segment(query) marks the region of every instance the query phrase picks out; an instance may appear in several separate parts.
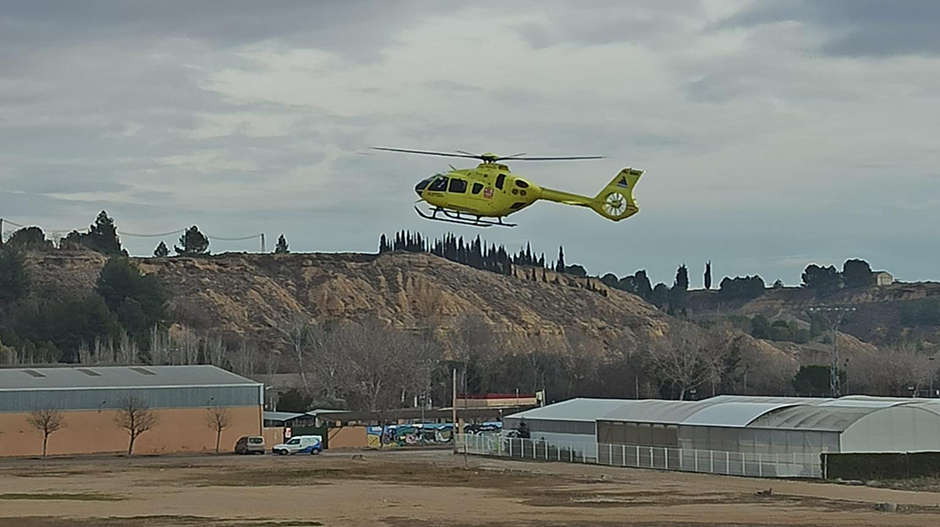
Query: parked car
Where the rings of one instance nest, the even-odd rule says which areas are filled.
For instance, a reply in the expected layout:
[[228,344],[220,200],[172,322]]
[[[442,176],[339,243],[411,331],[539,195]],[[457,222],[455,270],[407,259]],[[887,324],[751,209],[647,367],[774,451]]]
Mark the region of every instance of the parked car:
[[264,454],[265,452],[264,438],[261,436],[243,436],[237,441],[234,449],[236,454],[252,454],[257,453]]
[[301,454],[318,454],[323,450],[322,441],[322,437],[317,435],[311,435],[309,436],[296,436],[292,438],[287,442],[275,445],[272,449],[272,453],[283,455],[300,453]]

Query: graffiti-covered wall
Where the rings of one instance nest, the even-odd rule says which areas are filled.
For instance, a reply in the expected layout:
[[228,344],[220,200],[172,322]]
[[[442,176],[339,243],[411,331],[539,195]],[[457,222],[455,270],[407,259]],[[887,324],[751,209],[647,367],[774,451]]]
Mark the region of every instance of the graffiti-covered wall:
[[[418,423],[381,426],[370,426],[367,430],[367,439],[369,448],[382,448],[412,446],[428,446],[448,444],[452,441],[453,425],[449,423]],[[498,433],[501,429],[501,422],[466,425],[464,429],[464,433],[472,434],[477,433]]]

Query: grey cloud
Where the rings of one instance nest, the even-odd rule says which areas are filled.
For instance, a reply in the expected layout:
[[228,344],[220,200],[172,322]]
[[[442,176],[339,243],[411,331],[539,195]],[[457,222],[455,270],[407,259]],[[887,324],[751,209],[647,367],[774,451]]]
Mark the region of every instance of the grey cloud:
[[574,3],[563,1],[541,1],[529,4],[533,12],[545,16],[545,21],[519,23],[516,29],[522,38],[530,45],[536,48],[543,48],[563,44],[600,45],[623,42],[652,44],[663,41],[666,36],[679,27],[684,19],[703,17],[702,1],[698,0],[685,0],[669,2],[648,0],[640,2],[587,1]]
[[171,0],[155,3],[138,0],[123,2],[100,0],[73,2],[66,0],[48,1],[13,0],[5,2],[0,18],[0,43],[34,47],[59,46],[109,40],[144,43],[156,39],[176,38],[209,41],[215,45],[229,47],[271,40],[275,40],[286,46],[314,47],[334,52],[355,60],[379,60],[382,47],[423,16],[449,10],[443,3],[411,0],[389,0],[365,2],[312,2],[304,0],[281,0],[273,2],[259,2],[251,0],[205,0],[199,1]]
[[767,0],[752,3],[719,25],[719,27],[750,27],[780,22],[801,22],[819,26],[832,35],[820,50],[831,55],[854,57],[885,57],[899,55],[940,55],[940,39],[936,38],[940,21],[940,3],[933,0],[897,0],[888,2],[876,0]]

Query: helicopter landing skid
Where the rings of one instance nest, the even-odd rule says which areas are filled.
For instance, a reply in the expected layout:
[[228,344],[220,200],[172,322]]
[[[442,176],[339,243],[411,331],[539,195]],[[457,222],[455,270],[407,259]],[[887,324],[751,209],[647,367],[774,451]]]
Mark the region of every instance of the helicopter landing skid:
[[[416,206],[414,210],[423,218],[430,220],[479,227],[501,226],[502,227],[514,227],[518,224],[513,224],[503,223],[500,217],[497,221],[483,220],[479,215],[474,218],[462,217],[460,212],[439,208],[435,208],[431,214],[426,213]],[[442,213],[447,217],[442,218],[437,216],[438,213]]]

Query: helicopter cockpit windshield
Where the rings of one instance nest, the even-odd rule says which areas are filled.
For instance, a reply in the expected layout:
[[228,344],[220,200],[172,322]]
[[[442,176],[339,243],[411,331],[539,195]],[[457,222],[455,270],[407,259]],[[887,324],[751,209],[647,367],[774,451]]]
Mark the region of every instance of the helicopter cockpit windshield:
[[447,187],[448,178],[441,174],[436,174],[421,181],[416,185],[415,192],[420,196],[423,190],[427,189],[431,191],[445,191]]

